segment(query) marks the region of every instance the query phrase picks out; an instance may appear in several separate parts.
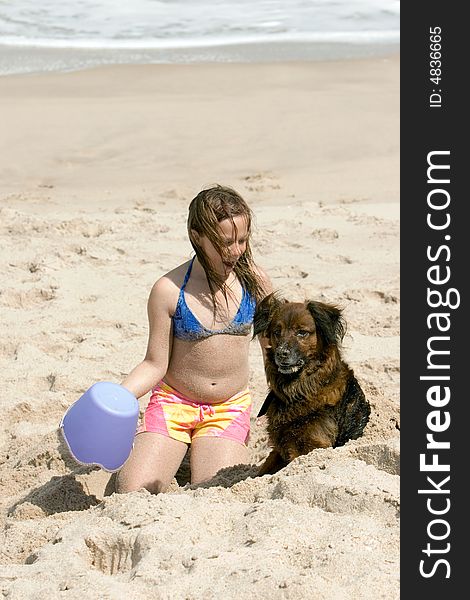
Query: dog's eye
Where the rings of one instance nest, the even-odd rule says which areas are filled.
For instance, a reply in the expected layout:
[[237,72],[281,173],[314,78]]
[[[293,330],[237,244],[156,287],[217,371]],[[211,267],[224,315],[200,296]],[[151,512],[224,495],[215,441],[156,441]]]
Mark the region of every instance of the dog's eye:
[[281,331],[279,329],[275,329],[272,333],[273,337],[275,338],[279,338],[281,334]]
[[305,330],[299,330],[296,335],[299,337],[304,338],[308,336],[309,336],[310,332]]

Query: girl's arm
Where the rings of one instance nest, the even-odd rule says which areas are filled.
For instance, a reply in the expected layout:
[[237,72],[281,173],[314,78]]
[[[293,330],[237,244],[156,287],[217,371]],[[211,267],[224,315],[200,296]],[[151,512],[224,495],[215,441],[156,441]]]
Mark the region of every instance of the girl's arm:
[[163,277],[154,284],[148,300],[149,337],[145,359],[133,369],[121,384],[138,398],[144,395],[161,380],[167,371],[171,354],[172,342],[172,306],[176,303],[172,301],[174,293],[174,285],[167,277]]

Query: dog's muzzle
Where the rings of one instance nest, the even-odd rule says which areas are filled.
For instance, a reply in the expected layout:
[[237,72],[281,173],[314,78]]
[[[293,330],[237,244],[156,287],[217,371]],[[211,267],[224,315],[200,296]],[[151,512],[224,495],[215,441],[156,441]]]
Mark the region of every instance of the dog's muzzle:
[[274,352],[274,359],[279,372],[282,374],[293,374],[299,371],[304,365],[305,361],[299,352],[294,348],[290,347],[286,344],[281,344]]

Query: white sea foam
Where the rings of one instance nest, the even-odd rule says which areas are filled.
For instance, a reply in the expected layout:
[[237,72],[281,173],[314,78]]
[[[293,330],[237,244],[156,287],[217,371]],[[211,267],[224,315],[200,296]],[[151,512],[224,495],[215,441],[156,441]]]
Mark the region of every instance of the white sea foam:
[[235,40],[244,43],[247,39],[257,41],[261,38],[282,35],[289,39],[313,35],[332,36],[349,34],[353,39],[355,33],[368,32],[389,36],[391,30],[398,34],[399,26],[399,2],[392,0],[270,0],[132,0],[77,0],[73,2],[61,0],[16,0],[12,2],[0,2],[0,38],[4,43],[24,45],[31,43],[44,46],[48,43],[55,47],[78,47],[99,46],[128,47],[132,44],[139,44],[132,47],[155,47],[162,42],[187,45],[203,38],[209,43],[213,39],[227,43]]
[[[15,72],[15,56],[11,50],[15,48],[20,52],[26,49],[76,50],[103,51],[103,57],[111,50],[127,52],[132,51],[154,52],[159,51],[220,48],[247,45],[264,46],[270,53],[272,45],[291,44],[291,53],[287,59],[296,58],[292,51],[293,44],[299,44],[300,52],[304,52],[305,44],[399,44],[399,2],[395,0],[275,0],[132,0],[77,0],[73,1],[59,0],[16,0],[12,2],[0,2],[0,72]],[[190,60],[230,60],[237,59],[226,51],[221,54],[207,52],[195,53]],[[185,52],[174,52],[156,56],[156,61],[176,62],[187,59]],[[29,68],[25,58],[21,68],[22,73]],[[256,56],[263,56],[260,49]]]
[[396,31],[359,31],[354,32],[327,32],[279,34],[251,36],[241,35],[229,37],[194,37],[186,39],[132,39],[120,40],[83,38],[71,40],[38,38],[29,39],[4,36],[1,43],[4,45],[23,47],[93,49],[157,49],[198,48],[234,45],[292,42],[309,43],[326,42],[359,43],[398,43],[400,37]]

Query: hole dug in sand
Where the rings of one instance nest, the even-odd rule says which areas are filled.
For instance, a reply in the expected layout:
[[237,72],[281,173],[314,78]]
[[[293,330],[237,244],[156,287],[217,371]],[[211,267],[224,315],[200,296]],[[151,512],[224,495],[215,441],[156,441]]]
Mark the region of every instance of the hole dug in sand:
[[399,439],[392,441],[388,441],[388,443],[381,443],[365,445],[359,445],[353,450],[359,459],[363,461],[367,464],[375,466],[377,469],[382,470],[393,475],[400,475],[400,458]]
[[100,536],[88,537],[84,540],[89,552],[90,565],[107,575],[114,575],[128,572],[136,566],[141,559],[143,554],[137,538],[138,534],[134,532],[125,534],[116,534],[111,538],[108,532],[105,537]]
[[55,476],[44,485],[33,490],[26,496],[12,507],[9,512],[9,516],[21,519],[31,519],[40,518],[62,512],[86,510],[92,506],[99,504],[98,498],[94,495],[87,494],[82,483],[76,480],[73,474],[64,476]]

